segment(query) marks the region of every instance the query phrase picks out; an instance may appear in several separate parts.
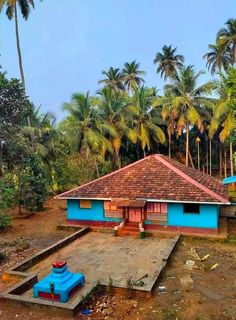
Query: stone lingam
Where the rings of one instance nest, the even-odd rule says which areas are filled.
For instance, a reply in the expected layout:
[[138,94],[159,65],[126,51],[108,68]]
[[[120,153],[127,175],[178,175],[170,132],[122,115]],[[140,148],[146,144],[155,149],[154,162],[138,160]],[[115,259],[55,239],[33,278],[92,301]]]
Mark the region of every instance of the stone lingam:
[[67,261],[57,261],[52,264],[53,268],[51,273],[33,286],[33,294],[34,298],[40,298],[55,301],[66,303],[78,290],[84,286],[85,281],[85,277],[82,273],[76,274],[69,271],[67,265]]

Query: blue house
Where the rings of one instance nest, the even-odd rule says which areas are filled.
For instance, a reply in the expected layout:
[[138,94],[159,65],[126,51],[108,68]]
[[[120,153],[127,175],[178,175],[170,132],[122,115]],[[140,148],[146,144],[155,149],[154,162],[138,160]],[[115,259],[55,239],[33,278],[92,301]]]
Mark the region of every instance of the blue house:
[[156,154],[147,157],[102,177],[59,195],[55,198],[67,200],[67,216],[68,222],[75,224],[93,226],[104,226],[109,227],[120,226],[120,230],[136,231],[141,228],[145,230],[162,230],[184,232],[196,232],[213,234],[217,234],[219,226],[219,222],[220,206],[229,204],[227,190],[220,180],[178,162],[162,155]]

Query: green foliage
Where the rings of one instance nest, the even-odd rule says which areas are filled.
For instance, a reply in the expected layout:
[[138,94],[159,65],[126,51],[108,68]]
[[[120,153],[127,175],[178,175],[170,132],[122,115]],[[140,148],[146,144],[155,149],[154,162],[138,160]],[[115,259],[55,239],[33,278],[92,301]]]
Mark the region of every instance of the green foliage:
[[54,173],[53,178],[54,182],[53,189],[58,192],[61,192],[82,184],[92,180],[97,177],[96,169],[97,163],[97,157],[92,155],[87,155],[82,153],[79,155],[74,155],[63,158],[57,159],[54,164]]
[[5,229],[11,225],[11,217],[7,214],[1,213],[0,216],[0,229]]
[[41,210],[48,194],[48,180],[46,176],[46,172],[43,166],[39,156],[33,155],[28,159],[26,160],[24,168],[18,175],[19,181],[19,187],[18,191],[19,195],[19,200],[20,204],[23,204],[25,208],[31,211],[36,211]]
[[4,262],[6,259],[7,258],[6,253],[0,251],[0,263]]
[[14,178],[12,174],[7,174],[3,177],[5,178],[0,179],[0,212],[13,206],[15,204],[16,188],[15,190]]
[[164,79],[175,77],[176,74],[178,69],[183,66],[184,59],[183,55],[176,54],[176,52],[177,48],[172,48],[172,45],[168,46],[164,45],[162,48],[162,52],[158,52],[155,57],[154,62],[154,64],[157,64],[157,73],[161,73],[161,77],[164,77]]
[[22,162],[26,156],[30,154],[31,148],[29,141],[22,133],[22,128],[26,123],[26,117],[32,114],[33,106],[26,95],[22,86],[18,80],[14,79],[8,80],[5,73],[0,72],[0,176],[5,171],[13,170],[14,166]]

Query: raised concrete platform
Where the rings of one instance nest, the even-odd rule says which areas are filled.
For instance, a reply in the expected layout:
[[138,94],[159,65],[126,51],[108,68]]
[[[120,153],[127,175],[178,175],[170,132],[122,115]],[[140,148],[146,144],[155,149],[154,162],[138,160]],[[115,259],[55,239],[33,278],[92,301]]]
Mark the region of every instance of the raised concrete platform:
[[[127,279],[137,280],[145,275],[142,286],[133,285],[133,290],[150,294],[157,281],[159,276],[166,264],[180,236],[173,237],[137,239],[133,238],[114,237],[112,234],[90,232],[76,239],[54,252],[50,252],[48,256],[42,256],[42,259],[35,259],[33,263],[24,262],[23,267],[19,266],[10,272],[17,273],[22,270],[20,273],[24,275],[23,280],[3,294],[3,298],[27,304],[39,305],[59,309],[69,313],[73,313],[83,299],[96,285],[98,281],[104,286],[108,285],[109,277],[112,278],[114,287],[121,288],[127,288]],[[66,260],[71,271],[77,273],[84,272],[86,279],[85,286],[67,303],[45,301],[33,298],[32,293],[32,285],[39,279],[41,279],[50,273],[52,263],[58,259]],[[79,234],[82,230],[75,233]]]

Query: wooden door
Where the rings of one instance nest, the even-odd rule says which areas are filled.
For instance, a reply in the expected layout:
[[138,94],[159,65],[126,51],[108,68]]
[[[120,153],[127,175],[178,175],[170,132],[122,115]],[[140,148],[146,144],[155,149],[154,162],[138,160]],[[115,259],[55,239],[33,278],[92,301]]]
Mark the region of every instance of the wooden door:
[[128,208],[129,214],[129,222],[141,222],[142,218],[142,208],[138,207],[130,207]]

